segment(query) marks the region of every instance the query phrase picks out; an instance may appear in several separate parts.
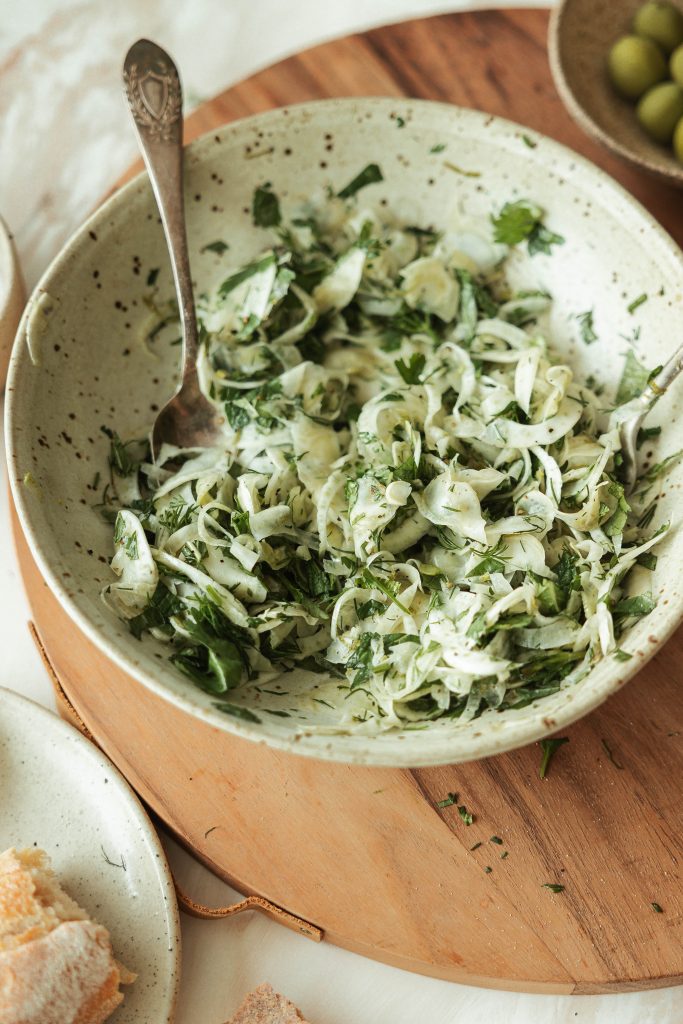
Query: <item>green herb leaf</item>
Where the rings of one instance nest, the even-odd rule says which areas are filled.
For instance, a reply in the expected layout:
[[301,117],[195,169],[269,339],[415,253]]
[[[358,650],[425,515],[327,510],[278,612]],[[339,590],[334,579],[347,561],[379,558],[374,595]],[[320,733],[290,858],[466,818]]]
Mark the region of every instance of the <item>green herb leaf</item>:
[[429,150],[430,154],[437,154],[443,152],[446,148],[446,144],[442,143],[439,143],[432,146]]
[[632,659],[633,655],[629,653],[622,649],[618,648],[613,652],[613,656],[616,661],[623,662],[628,661]]
[[281,213],[278,198],[272,190],[270,182],[266,182],[263,186],[257,187],[254,193],[252,201],[252,216],[254,225],[265,228],[276,227],[281,223]]
[[642,293],[628,305],[627,309],[630,314],[634,313],[636,309],[647,301],[648,297],[647,293]]
[[621,405],[640,395],[647,385],[650,373],[638,360],[631,348],[627,353],[623,371],[616,395],[616,404]]
[[457,800],[457,794],[453,793],[449,793],[447,797],[442,800],[437,802],[437,808],[445,808],[451,806],[455,804]]
[[229,244],[221,240],[218,240],[204,245],[200,250],[200,252],[211,252],[220,255],[224,254],[229,248]]
[[651,902],[651,906],[654,912],[660,914],[664,913],[663,909],[659,903],[655,902]]
[[239,430],[246,426],[251,421],[251,417],[249,411],[237,403],[232,401],[225,402],[225,410],[227,419],[233,430]]
[[593,309],[583,313],[577,314],[576,318],[579,322],[581,335],[583,342],[588,345],[593,343],[599,339],[595,331],[593,318],[594,316]]
[[569,742],[569,737],[558,737],[540,740],[540,745],[542,752],[541,762],[539,768],[539,778],[544,779],[547,775],[551,760],[559,747]]
[[249,709],[245,707],[226,702],[214,702],[213,706],[219,711],[237,718],[253,723],[260,724],[261,720]]
[[366,166],[358,175],[341,190],[337,193],[338,197],[344,199],[349,198],[356,194],[359,190],[371,184],[380,182],[384,179],[380,168],[376,163],[371,163]]
[[473,824],[474,818],[473,814],[467,811],[466,805],[459,805],[457,809],[460,817],[463,821],[466,826],[469,826]]
[[510,245],[514,245],[528,239],[535,227],[541,220],[543,213],[542,209],[528,200],[521,199],[514,202],[509,202],[504,205],[498,215],[492,218],[494,229],[494,238],[496,242]]
[[270,252],[259,259],[247,265],[225,280],[220,286],[218,290],[219,297],[223,298],[245,281],[256,274],[261,272],[277,261],[274,252]]
[[420,353],[413,353],[408,363],[401,359],[395,361],[394,365],[406,384],[411,385],[416,385],[420,383],[420,377],[424,369],[426,361],[426,357]]
[[550,254],[552,246],[557,245],[564,244],[564,237],[551,231],[541,223],[535,226],[528,239],[528,252],[531,257],[538,253]]
[[529,254],[533,255],[540,252],[550,253],[552,245],[561,244],[565,241],[563,237],[550,231],[542,224],[543,211],[540,207],[525,198],[505,204],[498,215],[492,218],[495,241],[509,245],[515,245],[527,240]]
[[561,884],[553,883],[542,883],[542,887],[547,888],[554,893],[560,893],[565,891],[565,886]]
[[612,610],[613,615],[617,615],[637,617],[642,617],[649,614],[656,607],[656,601],[650,591],[640,595],[624,599],[618,602]]

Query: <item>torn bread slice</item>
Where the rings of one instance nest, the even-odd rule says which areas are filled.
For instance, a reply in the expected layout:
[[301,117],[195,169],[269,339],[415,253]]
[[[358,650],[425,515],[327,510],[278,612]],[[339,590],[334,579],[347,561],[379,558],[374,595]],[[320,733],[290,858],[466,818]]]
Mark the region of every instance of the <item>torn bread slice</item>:
[[0,1021],[4,1024],[102,1024],[124,998],[118,986],[133,982],[136,977],[114,960],[108,930],[89,919],[85,911],[63,891],[44,851],[36,849],[18,851],[11,849],[0,855]]
[[228,1024],[310,1024],[303,1017],[297,1007],[283,996],[274,991],[270,984],[264,983],[247,996],[234,1016]]

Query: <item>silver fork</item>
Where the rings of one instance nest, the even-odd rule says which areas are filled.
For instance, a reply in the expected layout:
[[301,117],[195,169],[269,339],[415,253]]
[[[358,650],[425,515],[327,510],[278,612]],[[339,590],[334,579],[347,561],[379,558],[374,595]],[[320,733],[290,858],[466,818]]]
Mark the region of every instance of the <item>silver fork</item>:
[[623,481],[626,493],[630,493],[635,485],[637,474],[637,437],[642,423],[655,404],[681,372],[683,368],[683,345],[681,345],[656,376],[649,383],[643,393],[629,404],[634,410],[632,415],[619,425],[622,458],[621,477]]
[[180,447],[211,446],[219,440],[222,421],[218,411],[201,391],[196,366],[199,347],[198,332],[185,225],[183,190],[183,147],[182,91],[178,70],[170,57],[159,45],[141,38],[131,46],[125,59],[123,73],[125,88],[143,156],[161,217],[172,267],[182,326],[182,378],[177,392],[162,408],[156,417],[151,436],[152,456],[155,460],[164,441]]

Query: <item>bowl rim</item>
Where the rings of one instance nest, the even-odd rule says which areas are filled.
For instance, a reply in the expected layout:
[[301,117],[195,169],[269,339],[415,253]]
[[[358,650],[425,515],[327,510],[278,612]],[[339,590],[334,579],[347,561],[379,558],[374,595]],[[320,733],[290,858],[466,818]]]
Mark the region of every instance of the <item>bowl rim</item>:
[[[41,575],[76,626],[105,657],[152,692],[193,717],[223,731],[291,753],[341,763],[402,768],[461,763],[499,754],[529,744],[568,726],[599,706],[650,661],[683,620],[683,593],[662,609],[657,621],[657,640],[626,662],[614,662],[606,676],[591,687],[583,686],[548,719],[541,708],[537,717],[519,722],[511,708],[498,720],[496,729],[461,735],[443,728],[432,730],[427,750],[420,747],[421,730],[368,734],[299,729],[289,733],[265,732],[254,724],[205,708],[167,686],[130,659],[122,646],[108,639],[74,600],[54,570],[34,522],[23,483],[16,471],[22,431],[17,428],[18,380],[23,368],[30,360],[25,337],[26,326],[35,303],[93,227],[125,203],[147,177],[144,170],[108,197],[79,227],[51,261],[32,292],[18,328],[11,356],[5,413],[6,452],[11,491],[19,523]],[[236,130],[283,119],[285,112],[313,113],[348,109],[355,112],[368,106],[393,112],[402,104],[411,109],[436,110],[445,115],[455,115],[465,127],[498,128],[497,144],[516,148],[530,130],[524,125],[486,112],[442,102],[401,97],[347,97],[303,102],[273,109],[230,122],[203,134],[185,148],[200,163],[202,151]],[[683,273],[683,252],[650,212],[617,181],[585,157],[559,142],[536,131],[532,132],[553,160],[571,163],[573,177],[586,176],[588,184],[600,186],[611,200],[640,219]],[[590,674],[607,664],[603,658]],[[530,151],[524,151],[531,160],[538,149]]]
[[608,149],[634,166],[671,185],[683,188],[683,165],[679,167],[673,166],[668,170],[644,157],[640,156],[604,129],[592,116],[586,107],[578,101],[564,70],[565,64],[562,58],[560,42],[565,14],[573,0],[560,0],[551,10],[548,28],[548,59],[554,83],[564,105],[576,123],[590,136],[597,140]]

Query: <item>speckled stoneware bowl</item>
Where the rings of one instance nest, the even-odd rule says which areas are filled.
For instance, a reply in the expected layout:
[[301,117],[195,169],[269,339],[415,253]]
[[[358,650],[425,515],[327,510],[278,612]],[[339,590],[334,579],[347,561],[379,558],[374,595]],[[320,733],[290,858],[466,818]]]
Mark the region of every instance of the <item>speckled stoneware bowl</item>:
[[74,728],[25,697],[0,686],[0,777],[3,781],[0,823],[0,850],[38,846],[46,851],[65,890],[97,921],[109,930],[115,956],[139,977],[132,986],[123,986],[124,1001],[111,1018],[111,1024],[172,1024],[180,976],[180,925],[172,876],[156,832],[135,794],[109,760]]
[[[100,590],[111,578],[112,531],[93,509],[102,489],[93,480],[106,476],[109,444],[102,427],[115,429],[123,436],[143,436],[174,385],[178,348],[169,347],[153,356],[140,341],[150,271],[161,266],[157,284],[161,298],[173,294],[168,261],[148,181],[140,176],[107,202],[73,238],[42,279],[21,326],[11,368],[7,427],[12,488],[23,527],[44,576],[78,626],[112,659],[145,686],[216,727],[303,754],[351,762],[403,766],[453,762],[483,757],[528,743],[581,717],[608,697],[648,659],[679,623],[683,612],[683,552],[673,531],[664,542],[652,585],[661,602],[654,613],[634,628],[622,645],[636,656],[624,663],[608,657],[580,684],[517,711],[489,712],[473,722],[437,721],[426,728],[373,736],[332,733],[336,712],[310,700],[304,713],[285,718],[259,712],[282,699],[253,693],[248,702],[260,721],[249,723],[215,711],[211,699],[169,665],[166,648],[153,641],[137,641],[100,601]],[[330,184],[337,190],[371,160],[380,163],[385,180],[364,190],[363,204],[392,204],[410,223],[444,225],[470,217],[483,218],[514,197],[531,197],[546,209],[549,226],[567,239],[550,257],[515,254],[510,269],[515,285],[548,289],[554,297],[551,327],[556,349],[581,375],[598,374],[612,394],[630,343],[649,366],[662,362],[679,341],[683,259],[671,239],[625,191],[592,165],[556,143],[503,120],[447,105],[389,99],[326,101],[273,111],[229,126],[192,144],[187,152],[187,206],[194,275],[201,291],[264,248],[268,234],[251,226],[250,205],[254,187],[269,180],[288,209]],[[683,402],[683,386],[662,398],[655,420],[666,426],[653,457],[671,453],[680,443],[674,424]],[[683,465],[671,470],[655,523],[679,517]],[[580,339],[577,314],[592,308],[600,341],[587,348]],[[217,239],[229,240],[231,248],[222,257],[204,248]],[[650,298],[630,314],[628,304],[644,292]],[[34,360],[26,346],[28,325]]]
[[553,10],[549,26],[548,45],[550,64],[555,84],[568,111],[581,128],[614,152],[642,169],[683,188],[683,166],[675,158],[670,148],[651,141],[636,119],[635,105],[619,96],[609,80],[607,69],[607,58],[610,47],[621,36],[630,33],[634,15],[644,0],[561,0]]

